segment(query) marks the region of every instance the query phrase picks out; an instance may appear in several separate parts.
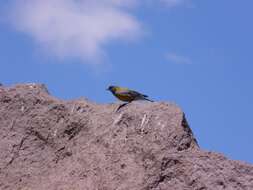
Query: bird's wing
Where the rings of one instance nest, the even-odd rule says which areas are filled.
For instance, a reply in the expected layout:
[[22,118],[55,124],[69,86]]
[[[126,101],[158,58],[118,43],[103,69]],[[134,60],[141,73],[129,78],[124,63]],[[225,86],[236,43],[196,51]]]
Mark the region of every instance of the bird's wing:
[[136,91],[127,89],[120,89],[122,90],[118,91],[118,94],[129,97],[130,98],[133,100],[146,100],[152,102],[154,101],[149,99],[148,100],[148,96],[144,94],[142,94]]
[[122,94],[127,95],[133,97],[139,97],[139,98],[143,97],[147,97],[149,96],[140,93],[136,91],[127,89],[122,89],[122,91],[121,89],[119,93]]
[[130,93],[136,96],[141,97],[149,97],[147,95],[140,93],[136,91],[131,90]]

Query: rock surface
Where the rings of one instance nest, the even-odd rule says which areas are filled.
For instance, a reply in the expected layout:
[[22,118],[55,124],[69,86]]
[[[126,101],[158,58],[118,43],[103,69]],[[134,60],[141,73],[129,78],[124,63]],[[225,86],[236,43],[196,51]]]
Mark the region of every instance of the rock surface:
[[197,143],[183,113],[176,105],[165,103],[134,102],[117,111],[118,104],[110,104],[100,105],[83,99],[71,101],[63,101],[50,96],[45,86],[36,84],[25,84],[12,87],[0,86],[0,190],[7,190],[145,190],[210,190],[230,189],[247,190],[253,190],[253,166],[237,161],[232,161],[217,153],[203,151],[199,148]]

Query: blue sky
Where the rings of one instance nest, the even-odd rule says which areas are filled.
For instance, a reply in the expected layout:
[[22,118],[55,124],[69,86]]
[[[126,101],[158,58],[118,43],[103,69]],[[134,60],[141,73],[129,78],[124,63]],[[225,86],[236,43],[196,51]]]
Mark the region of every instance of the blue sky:
[[252,121],[253,89],[252,61],[253,37],[252,10],[253,0],[221,0],[204,1],[200,0],[145,0],[141,1],[133,0],[105,0],[101,1],[81,0],[13,0],[9,1],[1,0],[0,39],[0,82],[6,85],[31,82],[45,83],[52,94],[62,99],[75,99],[83,96],[98,103],[108,103],[116,101],[105,89],[108,85],[115,84],[128,87],[147,94],[154,100],[173,102],[180,106],[185,112],[188,120],[200,145],[204,149],[223,153],[231,159],[242,160],[253,163],[252,141],[253,127]]

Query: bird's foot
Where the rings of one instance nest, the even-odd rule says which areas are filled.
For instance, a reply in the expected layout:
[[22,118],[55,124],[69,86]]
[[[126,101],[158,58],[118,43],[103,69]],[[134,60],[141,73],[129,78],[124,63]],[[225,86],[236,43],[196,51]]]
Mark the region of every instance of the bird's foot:
[[117,112],[123,107],[130,103],[131,102],[126,102],[128,103],[124,103],[119,106],[116,111]]

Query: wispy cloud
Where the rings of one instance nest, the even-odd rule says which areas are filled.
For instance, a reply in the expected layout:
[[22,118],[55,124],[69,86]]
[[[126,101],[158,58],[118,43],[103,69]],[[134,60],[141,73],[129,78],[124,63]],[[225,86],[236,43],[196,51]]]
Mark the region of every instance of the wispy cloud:
[[190,59],[187,57],[173,53],[166,53],[165,56],[166,60],[173,63],[180,64],[190,64],[192,63],[191,59]]
[[90,59],[94,60],[104,54],[103,47],[109,40],[125,40],[135,38],[139,36],[141,32],[141,27],[139,22],[131,15],[125,11],[123,6],[129,5],[127,1],[122,2],[114,0],[109,1],[105,1],[59,0],[19,0],[12,6],[11,13],[11,21],[18,30],[28,34],[45,49],[60,57],[71,56],[80,58],[85,60]]
[[[25,33],[32,37],[43,49],[61,58],[68,57],[75,57],[84,60],[93,60],[89,63],[94,63],[98,59],[105,54],[104,46],[114,40],[134,40],[139,38],[143,32],[140,21],[132,14],[132,8],[138,5],[141,5],[140,1],[134,0],[14,0],[12,5],[9,10],[11,24],[14,25],[17,30]],[[159,0],[171,6],[179,4],[185,0]],[[149,0],[144,0],[144,2]]]

